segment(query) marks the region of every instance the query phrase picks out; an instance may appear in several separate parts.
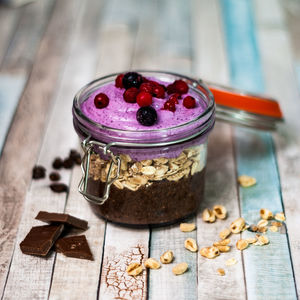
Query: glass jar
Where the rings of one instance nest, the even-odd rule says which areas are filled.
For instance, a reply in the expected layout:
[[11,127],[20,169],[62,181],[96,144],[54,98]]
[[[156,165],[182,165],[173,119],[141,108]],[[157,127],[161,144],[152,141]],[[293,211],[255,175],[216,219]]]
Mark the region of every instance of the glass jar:
[[182,79],[188,84],[189,90],[203,100],[204,110],[201,114],[183,124],[167,128],[157,129],[145,128],[145,130],[125,130],[108,127],[93,121],[85,115],[82,109],[82,104],[100,87],[114,81],[118,74],[113,74],[96,80],[83,87],[75,96],[73,106],[73,115],[74,127],[81,140],[84,153],[82,164],[83,177],[79,185],[79,190],[90,203],[97,214],[110,221],[130,225],[158,225],[169,224],[180,220],[196,212],[203,197],[207,147],[207,137],[214,124],[215,118],[215,105],[213,96],[209,89],[200,81],[175,73],[156,71],[138,71],[142,76],[154,78],[166,82]]

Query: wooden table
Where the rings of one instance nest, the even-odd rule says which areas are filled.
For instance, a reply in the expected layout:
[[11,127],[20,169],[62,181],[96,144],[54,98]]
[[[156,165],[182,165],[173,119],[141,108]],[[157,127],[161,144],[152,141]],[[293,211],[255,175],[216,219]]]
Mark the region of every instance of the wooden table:
[[[15,9],[0,6],[0,146],[2,151],[0,161],[0,287],[2,299],[189,299],[297,299],[300,283],[300,237],[299,222],[300,202],[300,99],[299,95],[300,79],[300,3],[292,0],[188,0],[184,1],[114,0],[39,0],[31,4]],[[227,220],[209,224],[202,222],[201,213],[189,220],[197,223],[197,230],[188,234],[180,232],[178,225],[150,230],[136,230],[117,226],[99,219],[92,213],[88,204],[76,190],[82,172],[79,167],[62,171],[62,181],[70,186],[70,193],[56,194],[50,191],[47,180],[31,181],[31,169],[36,164],[44,165],[49,171],[54,156],[66,156],[71,148],[79,148],[79,141],[73,129],[71,109],[74,94],[82,86],[91,80],[102,75],[133,68],[142,68],[170,70],[257,92],[266,92],[280,101],[286,121],[275,134],[233,127],[223,123],[217,123],[210,137],[206,183],[205,200],[201,205],[201,211],[216,204],[226,205],[229,213]],[[46,259],[23,255],[18,245],[33,225],[39,224],[34,218],[39,210],[66,212],[88,220],[90,228],[86,232],[95,260],[89,261],[69,258],[54,253]],[[234,247],[238,239],[250,236],[249,232],[232,236],[232,250],[212,260],[203,258],[199,253],[191,253],[184,249],[183,243],[187,236],[197,239],[199,247],[209,246],[218,239],[218,233],[240,215],[250,223],[259,221],[259,208],[267,208],[275,212],[285,211],[286,222],[279,232],[266,232],[271,244],[262,247],[252,246],[241,252]],[[167,249],[174,250],[176,261],[189,263],[189,271],[182,276],[174,276],[171,271],[172,265],[165,265],[159,270],[145,271],[136,278],[126,275],[125,268],[132,261],[141,261],[149,256],[157,258]],[[237,176],[242,174],[254,176],[257,180],[257,185],[248,189],[237,186]],[[225,261],[233,256],[238,263],[230,267],[225,267]],[[217,268],[224,268],[227,274],[221,277],[217,273]]]

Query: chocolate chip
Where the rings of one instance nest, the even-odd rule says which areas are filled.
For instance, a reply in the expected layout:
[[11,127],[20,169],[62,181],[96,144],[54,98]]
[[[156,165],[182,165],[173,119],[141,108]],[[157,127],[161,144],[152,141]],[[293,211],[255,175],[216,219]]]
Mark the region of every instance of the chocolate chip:
[[64,159],[63,163],[63,167],[67,169],[71,169],[74,165],[74,163],[72,159],[68,157],[69,158]]
[[61,158],[57,157],[58,158],[55,158],[52,164],[52,167],[55,169],[61,169],[63,166],[63,160]]
[[52,191],[57,193],[68,192],[68,186],[63,183],[54,183],[50,185],[50,187]]
[[37,166],[39,165],[35,166],[34,167],[32,171],[32,178],[34,179],[38,179],[45,178],[46,173],[46,169],[42,166]]
[[80,165],[81,163],[81,156],[79,152],[75,150],[71,149],[73,150],[70,151],[69,158],[72,159],[75,164]]
[[51,172],[53,173],[50,173],[49,178],[51,181],[59,181],[61,177],[59,173],[55,172]]

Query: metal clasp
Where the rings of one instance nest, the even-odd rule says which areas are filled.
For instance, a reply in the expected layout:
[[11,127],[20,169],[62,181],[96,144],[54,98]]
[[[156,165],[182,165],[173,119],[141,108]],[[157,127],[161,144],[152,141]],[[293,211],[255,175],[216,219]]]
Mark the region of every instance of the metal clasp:
[[[111,144],[106,145],[95,141],[90,141],[90,136],[88,136],[81,144],[84,154],[81,165],[83,175],[81,179],[78,187],[78,191],[83,195],[86,200],[95,204],[99,205],[103,205],[109,196],[110,188],[114,181],[117,180],[120,174],[121,158],[113,153],[109,148]],[[104,155],[108,155],[112,158],[110,165],[107,176],[104,191],[102,197],[98,197],[90,194],[87,191],[88,179],[90,164],[90,157],[93,150],[95,146],[102,150]],[[114,178],[110,178],[112,173],[113,165],[117,165],[117,173]]]

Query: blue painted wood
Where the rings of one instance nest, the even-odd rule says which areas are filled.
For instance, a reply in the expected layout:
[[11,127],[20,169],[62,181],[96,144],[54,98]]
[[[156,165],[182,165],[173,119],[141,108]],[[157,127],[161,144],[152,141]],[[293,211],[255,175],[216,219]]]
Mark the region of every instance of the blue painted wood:
[[[239,188],[241,214],[248,222],[253,223],[259,221],[259,209],[264,207],[276,212],[284,210],[281,198],[280,182],[278,173],[275,153],[271,134],[240,128],[235,130],[235,144],[238,175],[246,174],[254,176],[257,180],[258,184],[250,188]],[[260,92],[264,90],[263,74],[261,66],[256,36],[252,5],[251,0],[221,0],[222,11],[231,78],[231,82],[233,86],[246,89],[255,92]],[[268,233],[270,244],[263,247],[257,247],[253,246],[243,252],[248,299],[296,299],[296,292],[291,262],[287,235],[278,233]],[[243,236],[251,235],[247,232]]]
[[25,84],[25,76],[19,75],[6,75],[0,74],[0,154],[1,154],[4,143],[16,108]]

